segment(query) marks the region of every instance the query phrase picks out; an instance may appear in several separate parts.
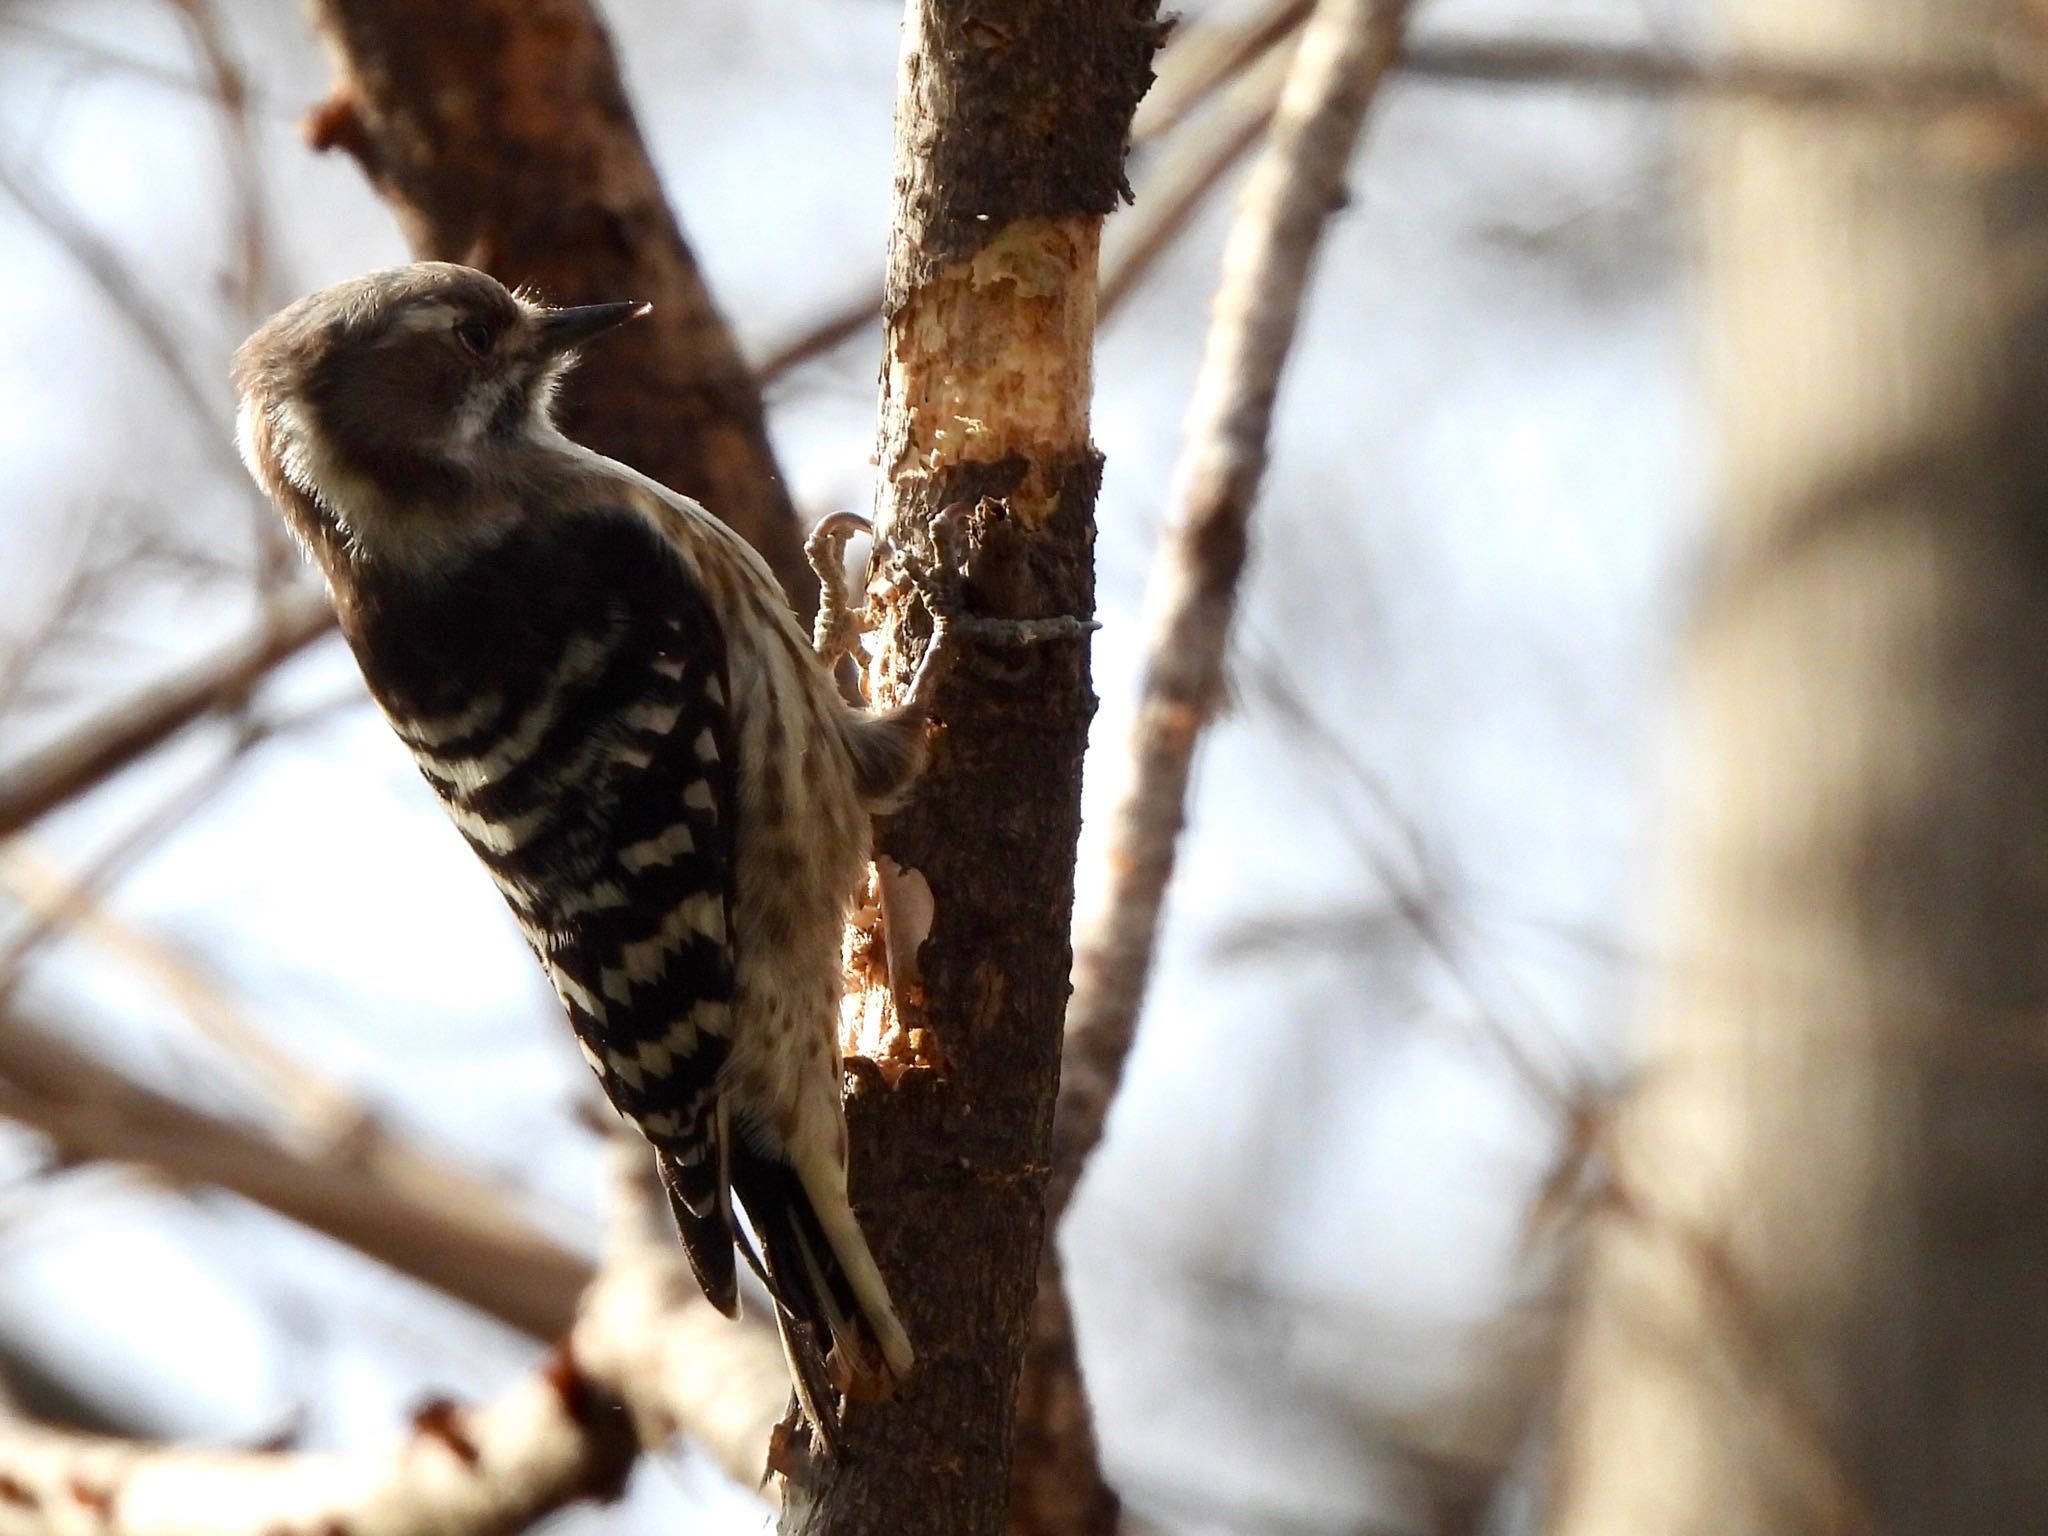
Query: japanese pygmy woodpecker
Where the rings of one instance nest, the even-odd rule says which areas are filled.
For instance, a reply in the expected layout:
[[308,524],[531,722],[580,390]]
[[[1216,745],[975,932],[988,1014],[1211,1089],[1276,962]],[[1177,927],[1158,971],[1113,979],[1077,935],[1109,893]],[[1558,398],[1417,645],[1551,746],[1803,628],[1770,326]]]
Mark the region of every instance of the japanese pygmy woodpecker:
[[[611,1103],[652,1143],[695,1276],[715,1306],[736,1311],[735,1246],[755,1261],[775,1301],[801,1399],[823,1431],[834,1421],[822,1381],[850,1394],[886,1391],[912,1367],[913,1350],[848,1202],[838,1034],[842,927],[869,850],[870,814],[902,793],[921,764],[925,730],[918,710],[871,714],[847,705],[794,621],[781,588],[754,550],[695,502],[567,439],[551,420],[551,399],[575,348],[647,308],[629,303],[550,309],[462,265],[424,263],[374,272],[303,298],[256,331],[234,359],[242,456],[321,571],[371,694],[516,915]],[[758,1259],[734,1217],[735,1196],[758,1243]]]

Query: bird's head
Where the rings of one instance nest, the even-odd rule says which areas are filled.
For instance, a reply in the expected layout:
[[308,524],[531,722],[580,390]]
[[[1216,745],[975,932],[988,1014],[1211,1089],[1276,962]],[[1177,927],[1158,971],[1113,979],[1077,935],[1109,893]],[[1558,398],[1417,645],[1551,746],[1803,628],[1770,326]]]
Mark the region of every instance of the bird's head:
[[495,519],[515,515],[518,466],[537,444],[560,441],[548,417],[554,390],[579,346],[649,307],[631,302],[553,309],[510,291],[487,274],[456,264],[428,262],[376,271],[321,290],[282,310],[249,338],[235,356],[233,376],[240,398],[238,434],[244,460],[302,539],[332,572],[338,559],[412,563],[468,542]]

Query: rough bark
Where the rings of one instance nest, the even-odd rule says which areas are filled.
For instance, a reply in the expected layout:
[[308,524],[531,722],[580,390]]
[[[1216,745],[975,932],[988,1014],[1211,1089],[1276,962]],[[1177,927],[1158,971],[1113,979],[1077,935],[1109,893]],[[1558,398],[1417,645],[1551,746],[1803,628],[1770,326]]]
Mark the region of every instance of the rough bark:
[[1019,1382],[1007,1536],[1112,1536],[1125,1528],[1120,1497],[1109,1487],[1101,1468],[1092,1407],[1080,1367],[1071,1306],[1048,1225],[1047,1249],[1042,1257],[1026,1351]]
[[[1082,620],[1093,610],[1092,536],[1099,461],[1087,435],[1100,222],[1122,196],[1126,133],[1159,37],[1152,0],[1026,0],[995,12],[957,0],[912,0],[906,28],[897,121],[896,211],[886,291],[877,520],[881,547],[957,586],[960,656],[938,695],[935,758],[909,809],[883,826],[880,853],[900,872],[887,885],[894,994],[878,982],[849,1001],[854,1196],[919,1350],[918,1370],[898,1401],[853,1406],[839,1461],[785,1494],[784,1531],[992,1536],[1003,1527],[1018,1373],[1041,1249],[1043,1184],[1064,1006],[1082,749],[1092,705]],[[882,574],[874,694],[894,697],[929,637],[929,615],[913,584]],[[1021,646],[980,621],[1064,619],[1067,631]],[[929,891],[928,927],[911,895]]]
[[[1710,272],[1725,380],[1726,473],[1712,577],[1691,638],[1670,845],[1667,967],[1644,1025],[1641,1083],[1613,1127],[1615,1180],[1567,1399],[1554,1525],[1568,1536],[1749,1536],[1802,1530],[1956,1536],[2048,1529],[2048,1058],[2039,1045],[2048,992],[2048,561],[2042,523],[2048,504],[2048,270],[2038,259],[2048,182],[2039,136],[1937,133],[1907,119],[1821,118],[1754,105],[1728,111],[1709,147]],[[1737,43],[1774,57],[1860,56],[1885,69],[1988,69],[2034,20],[2017,0],[1836,0],[1812,7],[1739,0],[1725,7]]]
[[587,0],[472,0],[423,6],[392,0],[313,0],[313,11],[337,63],[336,91],[307,123],[313,143],[351,152],[391,208],[416,256],[465,262],[564,304],[635,298],[652,303],[652,315],[594,348],[563,394],[568,435],[701,501],[762,551],[803,615],[815,606],[815,586],[802,559],[799,528],[767,440],[758,390],[663,197],[623,88],[609,38]]

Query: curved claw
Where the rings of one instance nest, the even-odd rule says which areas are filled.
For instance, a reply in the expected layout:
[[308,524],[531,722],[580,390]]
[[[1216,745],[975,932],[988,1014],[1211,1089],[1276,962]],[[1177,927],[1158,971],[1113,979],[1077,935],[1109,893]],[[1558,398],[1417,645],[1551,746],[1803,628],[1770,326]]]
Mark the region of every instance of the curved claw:
[[861,629],[845,570],[844,547],[855,534],[873,535],[872,521],[861,514],[837,510],[821,518],[805,540],[806,559],[820,583],[820,599],[813,631],[813,649],[829,668],[853,649]]

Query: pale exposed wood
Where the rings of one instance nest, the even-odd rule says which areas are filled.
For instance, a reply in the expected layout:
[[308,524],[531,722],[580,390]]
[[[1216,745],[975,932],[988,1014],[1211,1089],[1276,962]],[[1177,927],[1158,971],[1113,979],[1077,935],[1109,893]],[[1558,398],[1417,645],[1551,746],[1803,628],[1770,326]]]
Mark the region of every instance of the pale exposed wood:
[[[2048,1060],[2039,1035],[2048,993],[2048,565],[2042,558],[2048,380],[2039,339],[2048,279],[2040,254],[2048,174],[2039,134],[1931,133],[1911,122],[1745,105],[1713,118],[1706,148],[1712,318],[1722,370],[1724,460],[1710,580],[1690,637],[1664,868],[1667,966],[1642,1024],[1640,1084],[1612,1127],[1613,1182],[1566,1404],[1554,1527],[1566,1536],[1763,1536],[1792,1531],[1983,1536],[2048,1528],[2048,1199]],[[1891,73],[1973,73],[2040,46],[2033,11],[2005,0],[1735,0],[1722,8],[1735,47],[1792,59],[1855,56]]]
[[[1016,0],[997,15],[961,0],[914,0],[908,9],[897,112],[896,205],[887,284],[879,460],[873,695],[887,701],[907,687],[930,632],[924,593],[951,604],[960,653],[937,690],[933,764],[904,812],[886,821],[879,841],[901,884],[929,891],[931,924],[914,966],[868,964],[875,980],[849,1001],[864,1052],[849,1106],[854,1197],[920,1356],[897,1402],[851,1405],[837,1463],[785,1495],[784,1530],[838,1536],[992,1536],[1004,1526],[1015,1390],[1040,1255],[1046,1134],[1058,1063],[1080,767],[1089,711],[1083,619],[1092,611],[1091,523],[1100,463],[1087,437],[1100,222],[1119,201],[1130,115],[1146,85],[1159,33],[1151,0]],[[1064,635],[1028,645],[1029,621],[1060,619]],[[889,969],[918,983],[895,997],[879,981]],[[1071,1467],[1100,1485],[1089,1445]],[[866,934],[857,951],[881,960]]]

